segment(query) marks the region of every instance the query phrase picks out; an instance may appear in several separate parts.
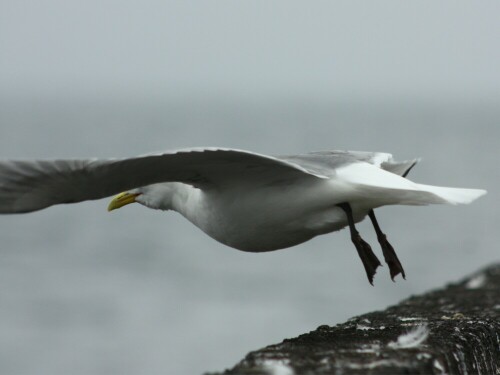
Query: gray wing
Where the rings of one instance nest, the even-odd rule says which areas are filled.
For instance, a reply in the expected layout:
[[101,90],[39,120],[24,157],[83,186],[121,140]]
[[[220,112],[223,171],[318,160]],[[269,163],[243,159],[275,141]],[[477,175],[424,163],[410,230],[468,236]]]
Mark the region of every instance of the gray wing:
[[399,162],[393,160],[392,155],[388,153],[376,152],[350,151],[343,151],[336,150],[332,151],[325,151],[313,152],[305,154],[296,155],[280,156],[279,158],[298,165],[312,173],[319,174],[331,177],[335,174],[337,169],[354,163],[363,162],[376,165],[383,169],[395,174],[402,176],[406,176],[409,171],[418,161],[417,159]]
[[228,187],[232,184],[251,184],[257,186],[308,178],[316,179],[325,177],[309,171],[294,163],[272,157],[240,150],[211,148],[200,148],[175,151],[124,159],[48,160],[20,161],[0,161],[0,213],[14,213],[29,212],[45,208],[52,205],[64,203],[71,203],[102,198],[135,188],[161,182],[182,182],[204,189]]

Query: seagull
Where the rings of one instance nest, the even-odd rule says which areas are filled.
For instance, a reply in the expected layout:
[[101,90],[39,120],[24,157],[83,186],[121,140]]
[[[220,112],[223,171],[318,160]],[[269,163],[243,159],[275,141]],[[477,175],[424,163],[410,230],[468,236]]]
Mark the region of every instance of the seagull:
[[108,211],[114,210],[135,202],[152,209],[176,211],[215,240],[236,249],[249,252],[266,252],[290,247],[308,241],[314,237],[348,227],[351,239],[363,264],[368,280],[372,284],[377,268],[382,265],[368,243],[363,240],[356,228],[356,224],[368,216],[372,223],[392,280],[399,274],[405,279],[405,272],[393,248],[378,223],[374,210],[384,205],[467,204],[485,194],[486,190],[442,187],[418,184],[405,177],[420,159],[396,162],[390,153],[349,151],[326,151],[284,156],[271,156],[237,149],[206,147],[175,150],[129,158],[106,159],[9,160],[0,162],[0,214],[33,212],[54,205],[100,199],[117,194],[110,202]]

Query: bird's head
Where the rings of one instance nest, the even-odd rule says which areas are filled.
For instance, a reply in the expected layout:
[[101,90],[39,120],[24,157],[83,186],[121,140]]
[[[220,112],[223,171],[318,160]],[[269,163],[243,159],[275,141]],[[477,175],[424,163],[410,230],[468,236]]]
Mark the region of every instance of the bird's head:
[[172,189],[171,184],[155,184],[123,192],[117,195],[111,200],[108,206],[108,212],[122,207],[132,203],[138,203],[150,208],[162,210],[168,210],[172,208]]

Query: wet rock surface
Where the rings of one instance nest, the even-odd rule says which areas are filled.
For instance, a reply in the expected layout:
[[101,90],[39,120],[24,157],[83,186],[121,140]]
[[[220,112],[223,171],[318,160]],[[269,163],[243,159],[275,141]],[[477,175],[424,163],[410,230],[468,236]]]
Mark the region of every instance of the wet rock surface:
[[334,327],[322,326],[311,332],[250,353],[238,365],[218,375],[241,375],[274,374],[278,375],[307,374],[500,374],[500,264],[487,268],[461,281],[441,289],[407,299],[383,311],[374,312],[353,318]]

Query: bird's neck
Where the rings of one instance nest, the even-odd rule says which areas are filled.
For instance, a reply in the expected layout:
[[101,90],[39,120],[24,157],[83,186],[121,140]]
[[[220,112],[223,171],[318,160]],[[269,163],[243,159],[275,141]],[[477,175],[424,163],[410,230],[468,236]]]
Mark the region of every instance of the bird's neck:
[[198,210],[198,206],[201,192],[199,189],[195,188],[190,185],[180,183],[176,183],[172,191],[171,200],[171,209],[176,211],[180,213],[187,218],[190,219],[193,214]]
[[173,210],[178,212],[189,219],[193,212],[197,207],[200,194],[200,190],[189,185],[176,182],[170,183],[163,183],[151,185],[144,189],[144,192],[138,198],[138,202],[150,208],[162,210]]

